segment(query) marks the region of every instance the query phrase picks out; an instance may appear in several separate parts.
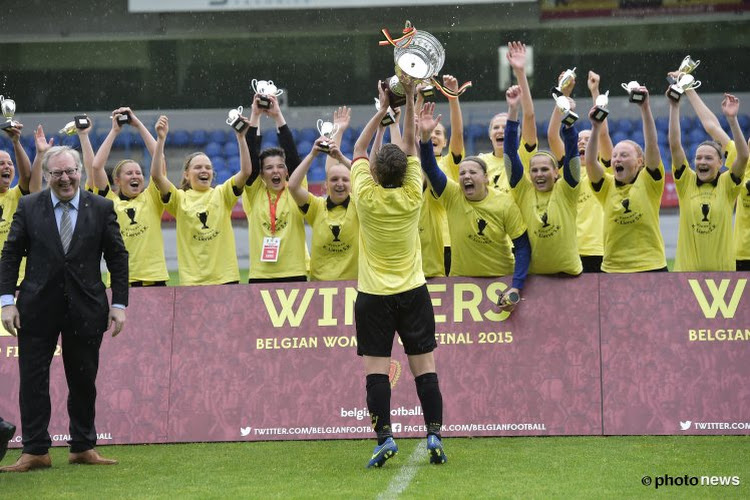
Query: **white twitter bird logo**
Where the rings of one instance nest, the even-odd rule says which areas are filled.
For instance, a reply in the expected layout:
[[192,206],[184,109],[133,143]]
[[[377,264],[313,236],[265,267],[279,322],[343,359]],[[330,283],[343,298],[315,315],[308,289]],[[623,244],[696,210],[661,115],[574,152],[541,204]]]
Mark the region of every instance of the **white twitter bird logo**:
[[692,422],[688,420],[689,421],[680,421],[680,424],[681,430],[685,431],[689,429],[690,429]]
[[242,437],[245,437],[249,435],[251,431],[251,427],[247,426],[249,427],[242,427],[240,428],[240,432]]

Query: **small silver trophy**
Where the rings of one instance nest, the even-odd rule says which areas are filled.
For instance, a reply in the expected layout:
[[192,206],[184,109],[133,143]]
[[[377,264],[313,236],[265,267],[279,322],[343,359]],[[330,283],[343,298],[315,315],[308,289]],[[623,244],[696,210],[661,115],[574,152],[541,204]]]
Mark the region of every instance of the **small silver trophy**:
[[278,89],[272,80],[262,80],[252,79],[251,85],[254,92],[259,95],[259,107],[269,109],[272,104],[268,96],[279,96],[284,93],[282,89]]
[[598,122],[603,122],[609,114],[608,105],[608,97],[609,91],[607,90],[604,94],[600,94],[595,101],[595,108],[592,114],[591,118]]
[[552,92],[553,98],[555,94],[563,94],[563,90],[570,86],[576,77],[576,72],[575,74],[576,66],[572,69],[566,69],[564,73],[560,76],[557,87],[553,87]]
[[406,102],[406,95],[405,90],[397,75],[395,75],[386,80],[382,81],[381,85],[388,97],[388,102],[391,109],[404,105]]
[[[429,81],[438,74],[445,61],[445,51],[441,43],[432,35],[425,31],[415,30],[414,35],[396,43],[394,47],[394,60],[396,64],[398,73],[402,72],[414,79]],[[406,21],[406,28],[413,28],[410,21]]]
[[71,136],[76,134],[78,129],[85,129],[91,126],[91,122],[88,116],[84,114],[74,116],[74,120],[66,124],[63,128],[58,131],[59,134],[65,134]]
[[693,60],[688,54],[683,60],[680,64],[677,71],[678,75],[677,79],[674,77],[670,75],[667,76],[667,80],[671,86],[676,84],[680,74],[691,74],[699,65],[701,61],[699,60],[697,61]]
[[629,102],[634,103],[641,103],[645,101],[646,93],[640,90],[642,86],[636,81],[631,81],[628,83],[621,83],[622,88],[626,90],[629,94]]
[[228,117],[226,120],[227,125],[228,125],[238,132],[242,132],[248,125],[242,118],[243,106],[239,106],[235,109],[230,109],[228,112]]
[[328,153],[330,149],[330,141],[335,134],[339,131],[339,125],[331,122],[325,121],[321,119],[317,119],[317,128],[319,132],[321,137],[325,137],[327,141],[322,141],[319,145],[320,150]]
[[[395,116],[391,108],[389,107],[385,115],[381,121],[379,125],[386,127],[395,123]],[[378,98],[375,98],[375,106],[376,110],[380,111],[380,103]]]
[[7,119],[1,124],[0,128],[7,129],[15,127],[18,123],[13,120],[16,110],[16,104],[14,100],[0,95],[0,106],[3,116]]
[[667,96],[671,99],[678,102],[686,90],[692,89],[696,89],[702,85],[700,81],[695,79],[691,74],[683,73],[685,74],[680,74],[676,82],[668,87]]
[[571,126],[578,120],[579,116],[571,110],[570,101],[566,96],[562,95],[553,95],[558,108],[561,112],[563,114],[562,123],[567,126]]

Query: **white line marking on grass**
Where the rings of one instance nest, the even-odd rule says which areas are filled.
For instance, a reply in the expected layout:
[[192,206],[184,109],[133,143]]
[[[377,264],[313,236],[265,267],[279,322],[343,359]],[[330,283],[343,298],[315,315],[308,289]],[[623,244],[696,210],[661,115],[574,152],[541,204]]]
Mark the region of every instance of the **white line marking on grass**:
[[378,495],[377,500],[397,498],[410,484],[417,472],[417,461],[421,458],[426,457],[426,440],[422,440],[417,444],[409,457],[398,473],[390,482],[386,490]]

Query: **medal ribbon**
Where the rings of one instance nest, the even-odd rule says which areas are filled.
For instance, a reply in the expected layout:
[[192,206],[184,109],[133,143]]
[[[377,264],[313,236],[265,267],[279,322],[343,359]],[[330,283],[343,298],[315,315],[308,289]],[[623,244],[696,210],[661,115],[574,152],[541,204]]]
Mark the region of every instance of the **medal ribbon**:
[[[413,39],[417,32],[415,28],[409,26],[403,29],[403,36],[397,39],[393,39],[389,31],[385,28],[381,30],[386,39],[379,42],[379,46],[385,46],[390,45],[397,46],[401,48],[408,47],[411,43]],[[402,45],[399,44],[403,41],[407,42]]]
[[277,195],[275,201],[271,202],[270,192],[266,191],[269,203],[270,222],[271,226],[271,231],[272,235],[275,235],[276,225],[276,211],[279,200],[285,188],[282,188]]
[[446,88],[438,82],[437,78],[432,77],[431,82],[443,95],[449,99],[453,99],[457,98],[465,92],[468,88],[472,86],[472,82],[470,81],[466,82],[462,85],[455,91]]

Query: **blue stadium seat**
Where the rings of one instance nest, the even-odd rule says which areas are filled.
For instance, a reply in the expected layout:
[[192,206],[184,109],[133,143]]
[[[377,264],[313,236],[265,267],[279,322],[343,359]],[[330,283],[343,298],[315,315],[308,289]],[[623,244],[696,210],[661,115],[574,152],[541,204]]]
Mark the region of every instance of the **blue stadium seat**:
[[279,147],[278,136],[274,133],[267,133],[263,135],[261,145],[261,150],[266,149],[270,147]]
[[304,158],[304,156],[305,156],[309,153],[313,146],[313,142],[311,141],[301,140],[303,141],[298,142],[297,145],[297,149],[299,153],[300,157]]
[[[695,118],[691,116],[686,116],[684,115],[680,117],[680,122],[681,132],[684,134],[691,131],[696,124]],[[700,125],[698,122],[697,126],[700,127]]]
[[204,149],[205,154],[213,160],[214,156],[215,157],[221,156],[223,152],[222,147],[219,143],[215,142],[209,142]]
[[209,142],[215,142],[222,145],[227,141],[227,131],[223,129],[214,129],[209,134]]
[[233,174],[239,171],[240,169],[240,160],[239,156],[231,156],[227,158],[227,170]]
[[217,170],[215,173],[215,184],[217,185],[222,184],[225,182],[234,175],[234,174],[227,169],[220,169],[222,170]]
[[317,129],[309,127],[299,130],[299,136],[298,141],[307,141],[314,142],[320,135]]
[[626,136],[630,134],[633,130],[632,122],[626,118],[621,119],[617,120],[617,126],[616,130],[626,135]]
[[629,139],[629,135],[621,131],[617,131],[611,135],[612,142],[616,145],[618,143],[624,140]]
[[221,156],[213,156],[209,155],[214,171],[226,170],[226,163],[223,157]]
[[591,128],[591,124],[589,120],[585,119],[579,119],[576,123],[575,125],[579,131],[588,130],[592,129]]
[[668,117],[659,117],[655,119],[655,124],[657,129],[657,133],[661,135],[662,134],[668,134],[668,124],[669,122]]
[[693,129],[687,134],[682,133],[684,138],[686,136],[689,141],[693,143],[699,143],[704,141],[710,139],[707,133],[703,129],[702,127],[698,127]]
[[208,141],[208,133],[204,130],[194,130],[191,134],[190,140],[193,147],[198,148],[202,148]]
[[189,132],[182,130],[178,130],[172,133],[167,136],[173,138],[172,143],[175,147],[179,147],[184,148],[190,145],[191,138]]
[[223,153],[225,157],[235,156],[239,155],[239,148],[236,140],[232,141],[228,141],[223,148]]

